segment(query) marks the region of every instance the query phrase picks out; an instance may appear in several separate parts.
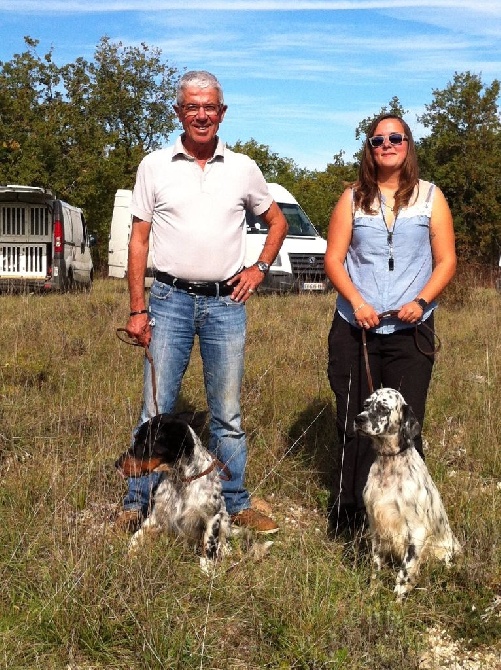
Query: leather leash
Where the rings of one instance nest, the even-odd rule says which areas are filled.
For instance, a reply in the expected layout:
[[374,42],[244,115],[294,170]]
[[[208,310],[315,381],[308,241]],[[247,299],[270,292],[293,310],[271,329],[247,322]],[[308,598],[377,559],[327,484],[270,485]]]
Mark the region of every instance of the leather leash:
[[[116,334],[119,340],[127,344],[133,346],[142,346],[145,350],[145,355],[151,367],[152,381],[152,391],[156,414],[160,414],[157,401],[157,388],[155,368],[152,356],[148,346],[140,344],[136,339],[129,336],[125,328],[116,328]],[[218,466],[224,475],[220,474],[220,478],[226,481],[231,480],[231,473],[227,465],[222,463],[220,460],[213,456],[211,465],[199,474],[188,477],[181,480],[184,483],[190,483],[208,474]],[[163,470],[168,471],[171,469],[166,466]]]
[[[219,475],[221,480],[230,481],[232,477],[230,472],[228,466],[212,455],[212,460],[211,464],[206,469],[199,473],[179,480],[184,483],[190,483],[200,478],[209,474],[217,467],[223,472]],[[154,470],[160,472],[172,472],[173,468],[165,464],[163,464]]]
[[[155,368],[152,356],[148,346],[146,345],[141,345],[135,338],[131,338],[128,334],[125,328],[117,328],[116,331],[117,337],[123,342],[132,346],[142,346],[145,350],[145,355],[151,367],[152,381],[152,391],[156,414],[158,415],[159,411],[157,401],[157,389]],[[125,332],[125,337],[121,334]]]
[[[441,349],[441,342],[438,336],[433,329],[424,322],[415,324],[414,337],[417,349],[423,354],[427,356],[433,356]],[[418,340],[418,325],[424,326],[431,334],[436,344],[432,351],[424,351],[420,346]],[[369,394],[372,394],[374,390],[372,376],[371,376],[367,346],[367,331],[362,328],[362,337],[363,353],[369,389]],[[380,320],[386,318],[393,318],[398,316],[399,310],[388,310],[377,315]]]

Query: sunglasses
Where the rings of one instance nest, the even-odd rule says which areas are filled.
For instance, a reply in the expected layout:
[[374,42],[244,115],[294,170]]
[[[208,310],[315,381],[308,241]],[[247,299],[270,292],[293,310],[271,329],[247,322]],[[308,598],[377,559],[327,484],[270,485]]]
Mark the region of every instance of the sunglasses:
[[376,135],[368,139],[371,147],[376,148],[381,147],[384,143],[386,137],[391,145],[400,145],[403,141],[407,141],[408,138],[402,133],[394,132],[386,136],[384,135]]

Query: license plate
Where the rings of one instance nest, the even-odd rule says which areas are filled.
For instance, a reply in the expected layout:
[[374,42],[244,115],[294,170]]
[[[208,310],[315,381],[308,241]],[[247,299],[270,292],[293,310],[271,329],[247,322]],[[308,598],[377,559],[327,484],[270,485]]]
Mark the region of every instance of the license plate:
[[304,282],[302,286],[302,289],[306,291],[322,291],[326,288],[323,282]]

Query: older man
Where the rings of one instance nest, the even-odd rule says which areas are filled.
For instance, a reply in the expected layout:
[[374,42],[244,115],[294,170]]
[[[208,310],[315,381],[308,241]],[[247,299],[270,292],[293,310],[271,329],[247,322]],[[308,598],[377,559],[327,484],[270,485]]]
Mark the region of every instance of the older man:
[[[129,250],[128,277],[130,297],[130,317],[125,329],[143,345],[149,345],[155,367],[158,411],[173,413],[196,334],[199,339],[210,418],[210,451],[231,470],[231,479],[223,482],[223,495],[233,523],[251,528],[260,533],[274,533],[279,529],[273,520],[251,507],[249,494],[243,483],[247,456],[246,437],[241,425],[240,400],[246,329],[246,302],[263,280],[287,233],[287,223],[280,209],[269,194],[264,178],[254,161],[225,147],[217,133],[227,109],[220,84],[212,74],[203,70],[185,73],[179,82],[175,109],[184,131],[172,147],[153,152],[144,158],[138,169],[131,207],[133,222]],[[117,523],[123,527],[136,527],[147,512],[151,494],[158,482],[158,476],[129,479],[129,489]],[[268,227],[268,234],[258,261],[248,268],[243,268],[247,209],[260,216]],[[144,400],[139,425],[155,414],[151,370],[146,361],[144,376]],[[146,309],[144,285],[151,228],[155,277]]]

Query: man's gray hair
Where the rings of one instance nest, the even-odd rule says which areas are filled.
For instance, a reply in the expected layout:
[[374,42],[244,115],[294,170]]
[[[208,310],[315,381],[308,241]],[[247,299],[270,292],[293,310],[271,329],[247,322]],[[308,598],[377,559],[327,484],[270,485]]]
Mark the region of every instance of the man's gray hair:
[[176,100],[178,105],[183,104],[184,96],[184,89],[190,87],[203,88],[214,88],[218,91],[219,103],[224,105],[224,99],[222,87],[217,78],[212,74],[203,70],[196,71],[188,71],[182,76],[178,83]]

